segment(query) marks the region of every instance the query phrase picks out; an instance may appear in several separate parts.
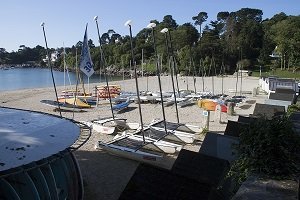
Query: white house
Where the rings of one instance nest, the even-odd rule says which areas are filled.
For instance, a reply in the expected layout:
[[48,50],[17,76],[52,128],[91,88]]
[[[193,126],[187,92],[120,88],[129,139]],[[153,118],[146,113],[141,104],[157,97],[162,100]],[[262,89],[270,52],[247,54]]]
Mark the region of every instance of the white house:
[[[50,58],[51,62],[54,62],[58,59],[59,55],[58,51],[53,51],[55,52],[51,53]],[[43,59],[43,62],[48,62],[48,57],[46,54],[46,58]]]

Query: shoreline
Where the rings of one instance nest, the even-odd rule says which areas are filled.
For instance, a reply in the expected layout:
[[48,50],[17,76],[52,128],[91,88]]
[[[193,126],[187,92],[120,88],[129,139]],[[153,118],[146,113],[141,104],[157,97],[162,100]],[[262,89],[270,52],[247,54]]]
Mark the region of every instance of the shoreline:
[[[122,192],[138,165],[137,161],[130,160],[112,155],[102,150],[95,150],[94,147],[97,141],[109,141],[112,137],[93,132],[91,138],[81,148],[74,152],[80,166],[84,183],[84,199],[101,199],[116,200]],[[31,110],[59,115],[59,112],[54,112],[52,108],[41,103],[40,100],[44,99],[55,100],[55,95],[53,87],[39,88],[11,91],[0,92],[0,106],[10,107]],[[222,124],[214,116],[214,112],[212,112],[210,123],[209,130],[221,133],[225,130],[228,120],[237,121],[237,115],[248,115],[253,113],[255,102],[247,109],[235,107],[236,115],[228,116],[226,112],[221,114]],[[203,127],[205,122],[204,121],[203,110],[196,105],[192,105],[184,108],[178,108],[179,113],[180,122]],[[95,108],[85,109],[85,112],[75,113],[74,120],[79,121],[86,121],[111,116],[111,112],[108,105],[102,105]],[[142,104],[143,122],[147,124],[156,118],[162,119],[162,112],[160,104]],[[159,91],[157,76],[151,77],[138,78],[140,91],[144,91],[148,89],[152,91]],[[126,118],[128,122],[140,122],[138,108],[137,104],[131,103],[128,110],[115,115],[121,118]],[[222,92],[222,79],[219,77],[214,77],[214,85],[211,77],[204,77],[205,91],[214,90],[215,94]],[[259,78],[255,77],[243,77],[243,91],[251,91],[258,86]],[[126,79],[128,80],[113,81],[109,84],[119,84],[124,91],[135,92],[135,79]],[[178,76],[180,89],[189,89],[194,90],[194,86],[193,77]],[[231,76],[223,79],[223,88],[226,94],[235,95],[227,91],[236,88],[236,78]],[[176,122],[175,106],[165,107],[166,120]],[[161,76],[163,91],[172,91],[170,76]],[[166,168],[171,168],[176,158],[176,154],[168,157],[158,166]],[[246,94],[248,100],[254,100],[258,103],[263,102],[268,96],[264,94],[260,94],[253,98],[251,94]],[[203,138],[201,138],[193,145],[185,145],[184,148],[193,151],[199,151]],[[196,89],[202,90],[202,77],[196,77]],[[72,118],[72,112],[62,112],[63,117]],[[63,85],[56,88],[59,94],[64,89]],[[90,85],[90,89],[99,84],[95,83]],[[238,84],[238,93],[240,90],[240,85]]]

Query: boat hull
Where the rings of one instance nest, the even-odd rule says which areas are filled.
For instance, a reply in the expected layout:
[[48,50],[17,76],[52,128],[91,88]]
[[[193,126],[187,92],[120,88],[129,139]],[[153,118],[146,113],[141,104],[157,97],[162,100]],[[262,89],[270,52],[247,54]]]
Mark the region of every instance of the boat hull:
[[130,159],[135,160],[140,162],[151,163],[159,162],[163,159],[163,155],[159,155],[145,152],[138,150],[133,149],[120,146],[112,144],[102,143],[103,142],[98,142],[98,144],[96,148],[101,148],[110,153],[114,155]]
[[[165,153],[169,154],[173,154],[180,151],[182,149],[182,145],[177,144],[161,140],[157,140],[149,137],[144,137],[145,141],[151,143],[151,142],[157,147],[153,149],[150,149],[155,151],[157,148],[159,149]],[[120,136],[118,135],[115,137],[113,138],[115,139],[128,137],[128,138],[139,141],[143,141],[143,136],[139,135],[137,135],[129,133],[122,133],[124,134]]]

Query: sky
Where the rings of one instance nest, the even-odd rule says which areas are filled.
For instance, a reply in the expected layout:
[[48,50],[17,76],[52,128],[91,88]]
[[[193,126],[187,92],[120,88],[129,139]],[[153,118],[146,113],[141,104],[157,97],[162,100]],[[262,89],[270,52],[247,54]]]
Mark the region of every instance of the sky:
[[88,23],[88,38],[93,40],[95,45],[97,45],[98,38],[96,25],[94,20],[94,16],[98,16],[98,21],[101,34],[111,29],[123,36],[129,34],[129,29],[123,25],[128,19],[132,20],[132,31],[134,36],[149,24],[150,20],[158,20],[160,23],[165,15],[172,15],[173,19],[180,25],[188,22],[193,23],[192,17],[198,15],[199,12],[208,12],[208,20],[204,24],[208,23],[212,20],[216,20],[217,13],[223,11],[234,12],[244,8],[250,8],[261,9],[263,12],[263,19],[270,18],[282,11],[288,15],[300,15],[300,0],[205,0],[147,0],[64,0],[51,0],[46,1],[40,0],[28,0],[24,1],[16,0],[1,1],[0,8],[0,48],[5,48],[7,52],[18,51],[20,44],[32,48],[38,45],[45,47],[45,43],[41,23],[45,22],[45,30],[47,39],[48,47],[52,48],[63,47],[70,47],[83,39],[86,24]]

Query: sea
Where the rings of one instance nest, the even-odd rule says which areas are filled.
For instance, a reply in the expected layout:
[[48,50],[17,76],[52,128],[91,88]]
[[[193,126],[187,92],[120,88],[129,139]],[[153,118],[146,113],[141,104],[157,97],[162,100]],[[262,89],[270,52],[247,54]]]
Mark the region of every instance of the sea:
[[[0,69],[0,91],[8,91],[25,89],[38,88],[53,87],[52,75],[50,69],[40,68],[8,68],[4,69]],[[71,85],[69,84],[76,85],[77,80],[75,72],[63,73],[65,72],[57,71],[53,70],[53,74],[56,86]],[[100,83],[105,82],[105,77],[98,74],[94,74],[89,78],[83,73],[83,80],[85,84],[92,83]],[[118,80],[122,80],[122,77],[114,76],[109,76],[108,81]]]

